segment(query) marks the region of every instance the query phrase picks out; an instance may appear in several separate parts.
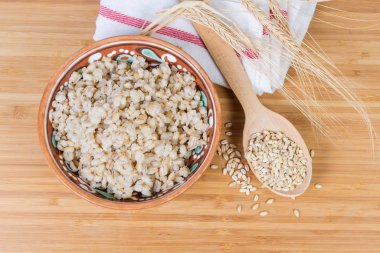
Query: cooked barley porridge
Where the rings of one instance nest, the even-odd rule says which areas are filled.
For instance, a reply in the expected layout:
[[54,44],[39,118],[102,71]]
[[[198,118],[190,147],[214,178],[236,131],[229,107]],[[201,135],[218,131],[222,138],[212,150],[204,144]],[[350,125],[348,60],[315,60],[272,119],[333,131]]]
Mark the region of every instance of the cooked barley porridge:
[[182,183],[190,172],[187,162],[195,148],[206,144],[209,126],[206,107],[202,105],[200,92],[197,88],[194,77],[188,73],[180,73],[175,67],[171,67],[165,62],[156,67],[150,67],[143,57],[135,56],[132,63],[119,62],[106,58],[92,63],[71,75],[70,79],[56,95],[49,113],[49,118],[53,127],[58,149],[62,151],[64,159],[72,170],[78,172],[80,177],[91,185],[91,187],[104,189],[118,199],[130,198],[135,191],[143,196],[149,196],[172,187],[177,183]]

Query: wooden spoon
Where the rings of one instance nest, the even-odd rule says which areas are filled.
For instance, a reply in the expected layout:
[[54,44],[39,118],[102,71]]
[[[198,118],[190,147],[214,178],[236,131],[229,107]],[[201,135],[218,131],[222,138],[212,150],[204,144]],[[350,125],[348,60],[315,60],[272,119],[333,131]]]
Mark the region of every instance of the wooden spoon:
[[[268,187],[268,189],[277,194],[286,197],[295,197],[300,195],[306,191],[310,183],[312,174],[312,160],[310,156],[309,151],[302,137],[295,127],[286,119],[280,115],[270,110],[261,104],[255,93],[255,92],[239,58],[233,48],[223,41],[216,33],[204,26],[194,23],[194,26],[207,47],[207,48],[221,72],[243,107],[245,115],[245,122],[243,134],[243,147],[246,151],[251,134],[264,131],[262,130],[281,131],[296,143],[302,150],[307,160],[307,173],[304,182],[293,190],[288,192],[275,190]],[[260,181],[260,179],[253,168],[251,164],[249,164],[253,172]]]

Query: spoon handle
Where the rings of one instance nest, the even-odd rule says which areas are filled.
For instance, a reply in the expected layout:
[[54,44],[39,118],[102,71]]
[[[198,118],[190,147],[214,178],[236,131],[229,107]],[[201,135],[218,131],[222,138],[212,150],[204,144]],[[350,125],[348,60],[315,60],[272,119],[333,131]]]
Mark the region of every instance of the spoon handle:
[[258,114],[258,111],[263,109],[263,107],[256,95],[254,90],[242,64],[234,49],[225,42],[214,32],[208,28],[199,24],[193,23],[193,25],[205,44],[209,52],[226,80],[241,104],[244,110],[246,116],[252,117]]

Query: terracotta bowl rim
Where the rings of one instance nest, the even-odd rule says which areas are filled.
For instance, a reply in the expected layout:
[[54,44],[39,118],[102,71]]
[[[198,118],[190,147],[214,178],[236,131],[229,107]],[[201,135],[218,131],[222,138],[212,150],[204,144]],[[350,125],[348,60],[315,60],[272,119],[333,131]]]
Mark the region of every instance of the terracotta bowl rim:
[[[204,173],[211,162],[219,143],[221,128],[221,110],[218,96],[212,82],[202,67],[190,55],[179,48],[163,40],[145,36],[130,36],[126,35],[113,37],[95,42],[81,49],[72,55],[56,72],[50,80],[43,93],[40,104],[38,116],[38,133],[40,146],[49,165],[54,171],[56,175],[63,184],[79,196],[94,204],[108,208],[128,210],[147,208],[162,204],[176,197],[192,186]],[[195,173],[184,183],[177,188],[159,197],[139,202],[120,202],[98,197],[80,188],[64,175],[57,162],[52,155],[46,130],[48,118],[48,110],[52,95],[57,88],[62,78],[64,78],[68,71],[76,65],[80,60],[103,48],[115,45],[120,45],[124,40],[128,45],[133,43],[159,47],[169,52],[173,52],[178,55],[187,60],[189,66],[197,73],[208,92],[212,105],[214,116],[214,133],[213,137],[209,143],[210,147],[202,164],[200,164]]]

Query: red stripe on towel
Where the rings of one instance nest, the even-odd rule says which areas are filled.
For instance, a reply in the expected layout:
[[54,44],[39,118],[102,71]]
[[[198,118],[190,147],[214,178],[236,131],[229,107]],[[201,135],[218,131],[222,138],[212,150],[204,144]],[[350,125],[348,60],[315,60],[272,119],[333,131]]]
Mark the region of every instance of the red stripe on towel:
[[[126,15],[122,13],[115,11],[104,6],[100,6],[99,14],[104,17],[117,22],[130,26],[143,29],[144,28],[151,24],[151,22],[146,20]],[[207,48],[206,47],[201,38],[188,32],[170,27],[166,26],[156,31],[156,33],[177,39],[190,43],[197,45],[203,48]],[[246,56],[252,59],[258,59],[258,54],[249,49],[244,52]]]
[[[149,21],[133,17],[126,15],[110,9],[104,6],[100,6],[99,14],[104,17],[123,24],[138,28],[145,28],[152,23]],[[197,45],[201,47],[206,48],[201,38],[188,32],[166,26],[156,31],[157,33],[163,35],[188,42]]]

